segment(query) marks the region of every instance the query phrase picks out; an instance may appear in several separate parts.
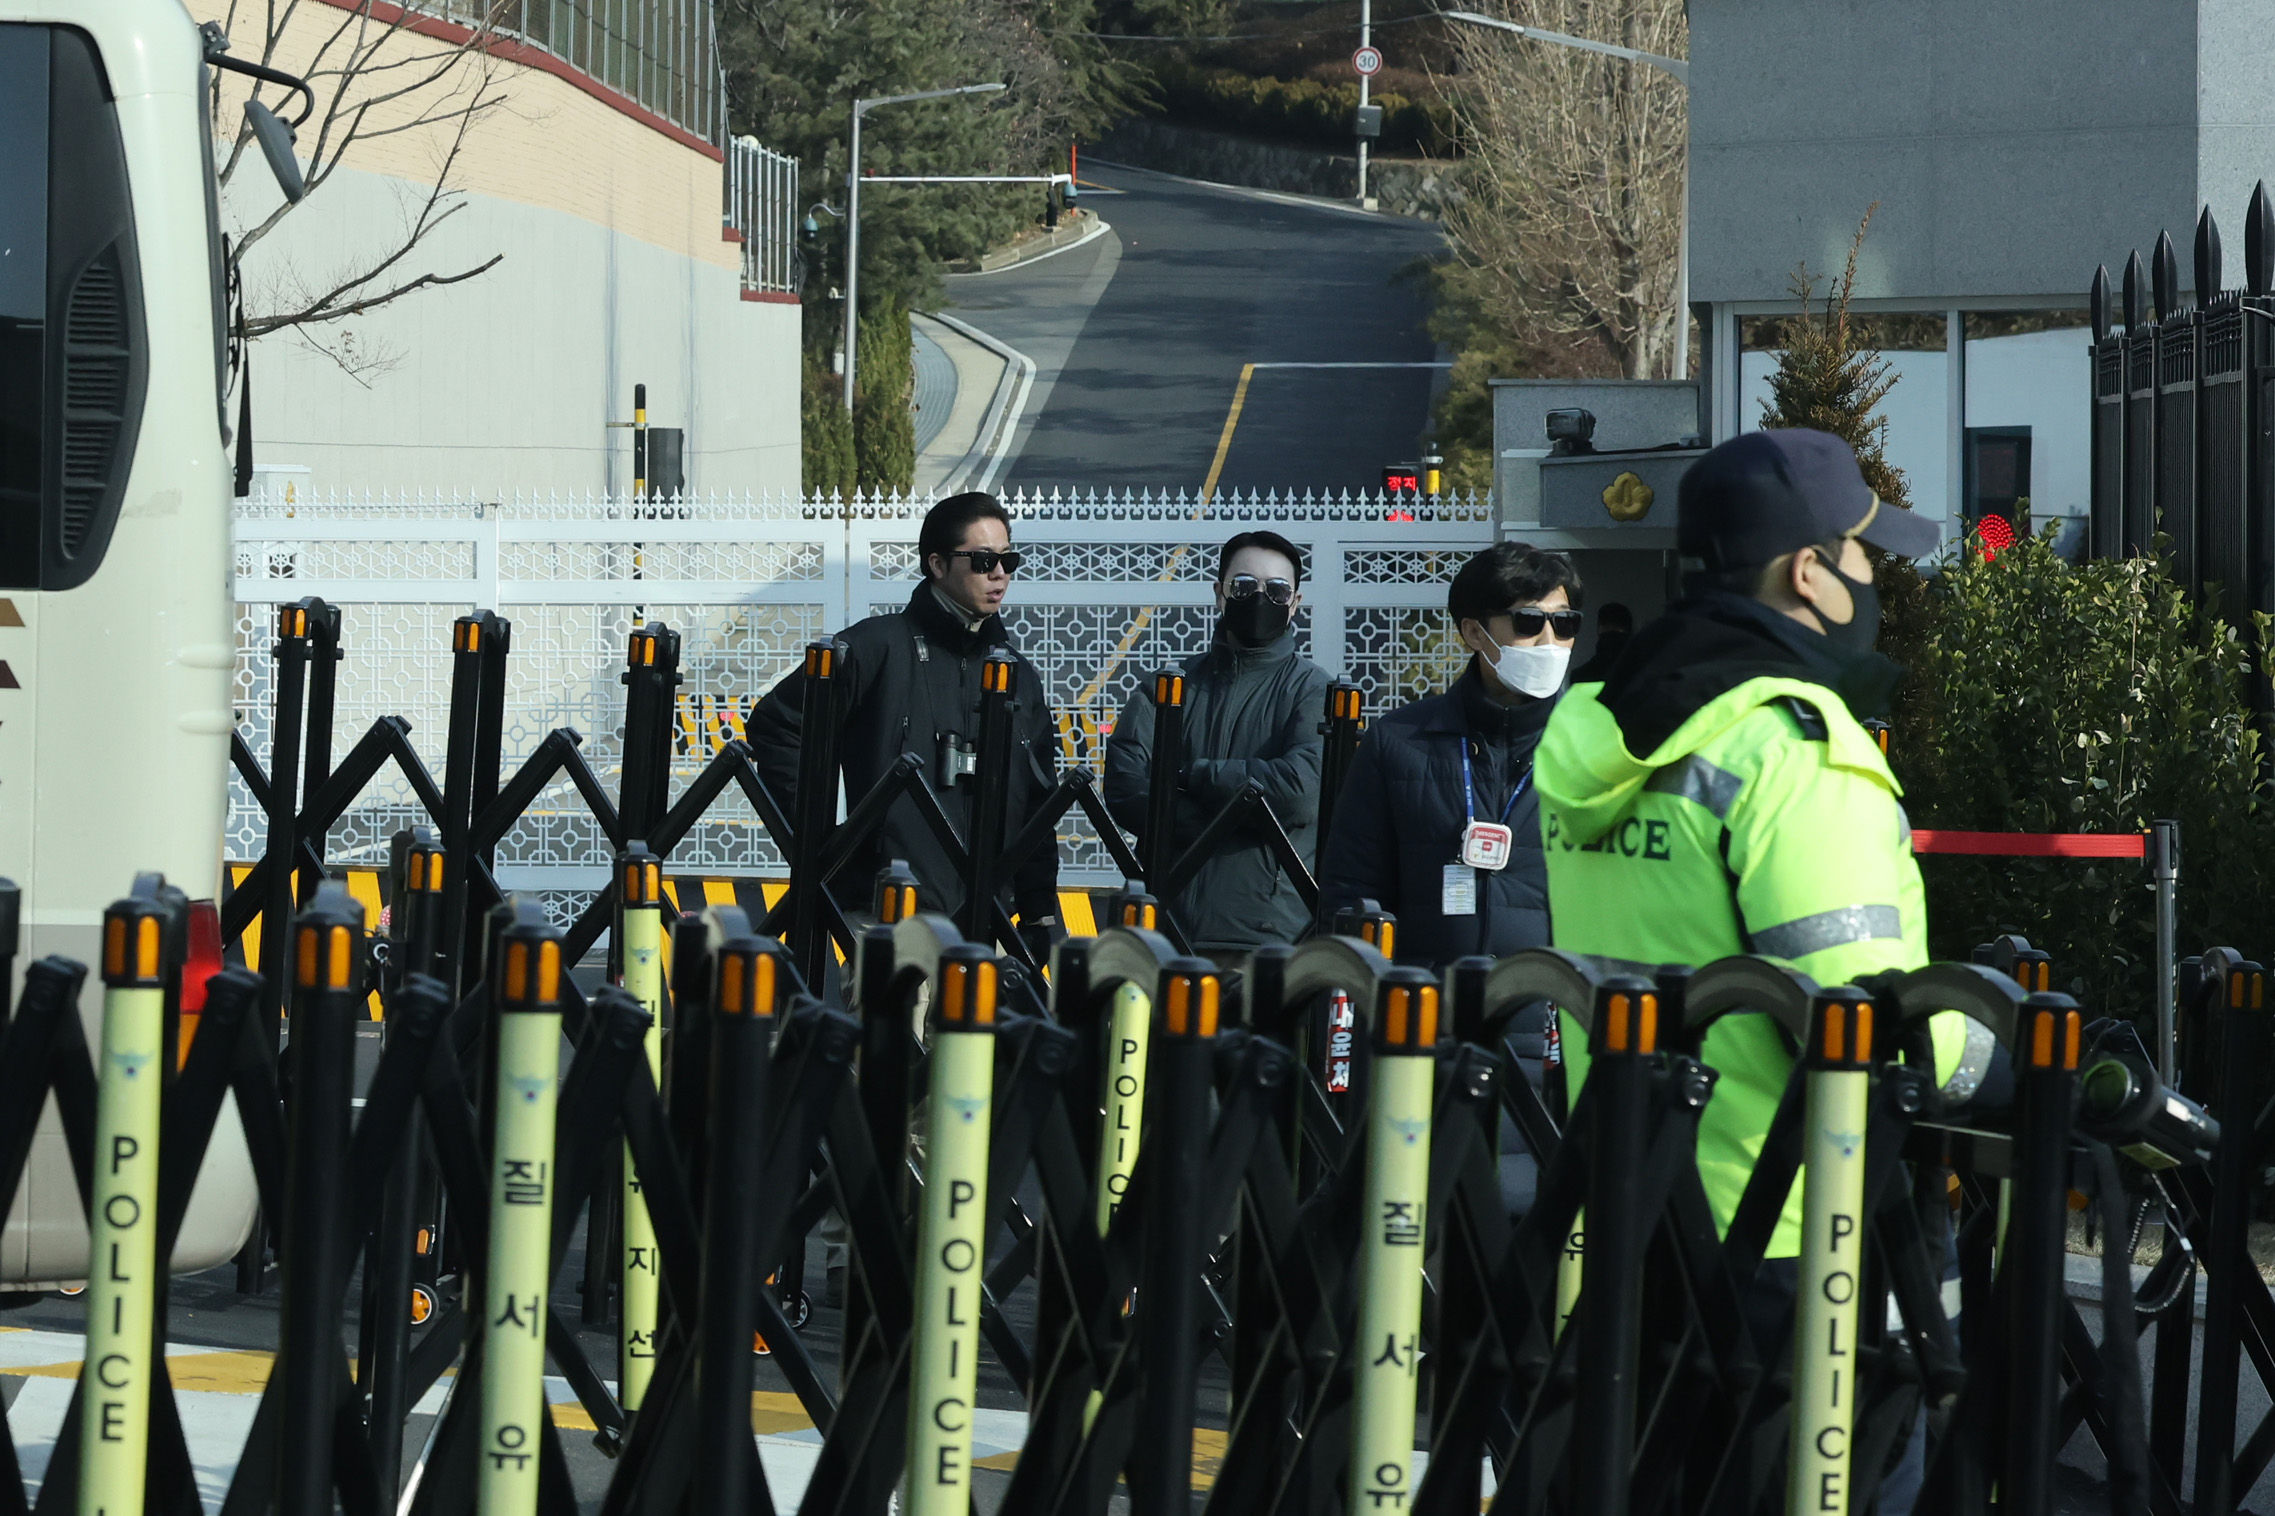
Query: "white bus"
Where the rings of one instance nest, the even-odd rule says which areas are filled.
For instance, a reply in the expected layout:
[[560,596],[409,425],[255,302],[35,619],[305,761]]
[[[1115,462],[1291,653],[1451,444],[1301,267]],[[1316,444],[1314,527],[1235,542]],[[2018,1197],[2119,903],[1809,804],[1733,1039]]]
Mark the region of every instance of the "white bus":
[[[21,966],[53,952],[95,966],[99,916],[141,870],[158,870],[194,898],[218,895],[232,714],[231,473],[226,405],[229,318],[209,116],[209,41],[177,0],[0,0],[0,871],[22,888]],[[21,1289],[84,1278],[87,1236],[52,1101],[0,1241],[0,1282]],[[231,1256],[249,1235],[255,1196],[233,1104],[209,1152],[174,1261],[176,1269],[206,1268]],[[92,972],[81,1009],[90,1047],[98,1046],[101,986]]]

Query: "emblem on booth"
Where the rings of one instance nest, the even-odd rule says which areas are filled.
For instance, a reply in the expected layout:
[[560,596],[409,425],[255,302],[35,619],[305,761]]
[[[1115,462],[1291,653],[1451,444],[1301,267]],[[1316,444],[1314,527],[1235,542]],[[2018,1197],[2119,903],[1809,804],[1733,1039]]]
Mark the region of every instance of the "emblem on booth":
[[1623,471],[1602,492],[1601,498],[1608,513],[1614,520],[1625,523],[1641,520],[1648,513],[1655,501],[1655,491],[1632,471]]

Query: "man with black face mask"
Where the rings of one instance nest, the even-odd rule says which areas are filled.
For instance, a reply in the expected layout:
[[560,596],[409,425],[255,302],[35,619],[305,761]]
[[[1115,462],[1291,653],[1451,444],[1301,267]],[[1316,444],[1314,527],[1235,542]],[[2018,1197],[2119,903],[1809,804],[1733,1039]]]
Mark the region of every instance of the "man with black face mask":
[[[1318,807],[1327,672],[1298,654],[1291,622],[1301,603],[1302,557],[1297,546],[1273,531],[1237,534],[1222,549],[1216,593],[1218,624],[1210,649],[1185,661],[1185,751],[1169,855],[1177,856],[1218,812],[1250,783],[1258,784],[1301,855],[1311,861]],[[1260,944],[1294,941],[1309,924],[1309,912],[1258,833],[1246,828],[1230,836],[1168,904],[1197,950],[1228,966]],[[1143,839],[1153,765],[1154,705],[1150,681],[1125,707],[1107,743],[1105,799],[1116,820]]]

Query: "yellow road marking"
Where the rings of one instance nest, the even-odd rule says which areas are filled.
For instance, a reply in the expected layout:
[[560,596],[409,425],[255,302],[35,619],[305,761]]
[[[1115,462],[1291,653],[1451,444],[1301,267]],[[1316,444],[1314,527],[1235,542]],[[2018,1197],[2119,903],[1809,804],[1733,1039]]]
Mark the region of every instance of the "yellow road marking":
[[[1199,516],[1211,502],[1230,448],[1256,366],[1253,362],[1243,365],[1212,462],[1202,488]],[[1141,606],[1117,645],[1094,678],[1077,697],[1077,708],[1086,707],[1102,690],[1148,628],[1156,607]],[[1193,547],[1188,543],[1179,545],[1169,556],[1158,582],[1172,582]]]
[[1213,496],[1231,445],[1256,365],[1250,363],[1244,365],[1223,427],[1213,460],[1202,489],[1202,502],[1205,506]]

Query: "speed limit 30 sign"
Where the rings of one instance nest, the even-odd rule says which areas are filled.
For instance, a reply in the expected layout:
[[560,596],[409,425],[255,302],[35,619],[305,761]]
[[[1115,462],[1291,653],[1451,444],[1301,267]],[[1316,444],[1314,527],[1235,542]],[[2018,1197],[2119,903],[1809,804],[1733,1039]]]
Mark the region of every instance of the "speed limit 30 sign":
[[1353,64],[1356,71],[1362,77],[1371,77],[1378,73],[1383,65],[1383,58],[1380,50],[1370,45],[1360,47],[1353,55]]

